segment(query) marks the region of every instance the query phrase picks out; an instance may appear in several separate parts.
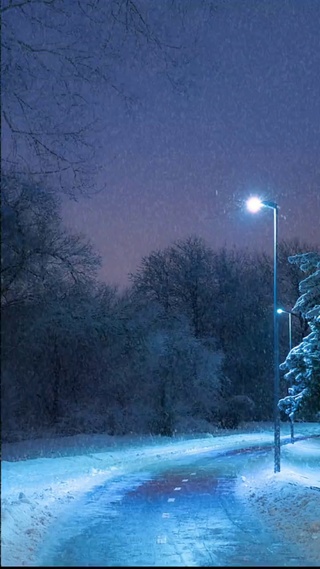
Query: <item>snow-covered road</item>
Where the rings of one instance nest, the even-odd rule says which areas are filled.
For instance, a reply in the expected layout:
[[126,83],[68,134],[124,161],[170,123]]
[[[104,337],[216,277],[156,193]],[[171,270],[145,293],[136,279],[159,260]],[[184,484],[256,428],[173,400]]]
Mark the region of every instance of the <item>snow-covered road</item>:
[[[104,563],[108,567],[108,559],[122,559],[121,565],[137,564],[143,559],[146,566],[165,564],[163,554],[175,540],[168,559],[176,552],[174,565],[196,566],[232,564],[251,565],[252,556],[258,555],[255,542],[264,544],[258,558],[262,561],[273,559],[272,564],[293,565],[320,564],[320,491],[320,449],[315,440],[298,442],[282,448],[282,473],[273,474],[272,450],[258,456],[241,454],[232,456],[231,450],[258,445],[269,447],[273,440],[272,425],[257,427],[255,432],[222,433],[218,435],[179,436],[173,439],[125,437],[118,438],[94,435],[8,445],[3,451],[4,457],[12,460],[2,462],[2,566],[81,565],[98,565],[96,554],[106,555]],[[319,423],[302,426],[296,435],[320,434]],[[232,480],[236,492],[231,505],[229,492],[223,492],[226,482]],[[219,498],[213,507],[212,497],[219,487]],[[291,518],[291,534],[285,538],[288,528],[285,522]],[[39,457],[13,462],[21,453],[26,457]],[[249,525],[256,533],[260,523],[260,538],[250,532]],[[213,493],[211,497],[207,486],[199,482],[206,479]],[[283,547],[286,542],[296,543],[297,548]],[[93,540],[99,527],[99,545]],[[142,537],[149,544],[147,548],[141,547]],[[282,517],[276,512],[281,500]],[[247,539],[246,547],[238,547],[244,540],[244,534]],[[304,528],[309,528],[308,535],[300,535]],[[289,432],[282,428],[285,439]],[[217,486],[212,480],[221,480]],[[145,557],[147,550],[150,561]]]
[[240,453],[219,453],[212,451],[199,456],[191,455],[171,461],[135,475],[127,475],[97,487],[82,499],[54,529],[53,535],[43,545],[39,560],[40,566],[111,566],[200,566],[312,566],[310,560],[296,551],[294,545],[282,541],[277,534],[266,527],[255,512],[236,496],[236,481],[238,472],[249,473],[270,461],[271,448],[262,452]]

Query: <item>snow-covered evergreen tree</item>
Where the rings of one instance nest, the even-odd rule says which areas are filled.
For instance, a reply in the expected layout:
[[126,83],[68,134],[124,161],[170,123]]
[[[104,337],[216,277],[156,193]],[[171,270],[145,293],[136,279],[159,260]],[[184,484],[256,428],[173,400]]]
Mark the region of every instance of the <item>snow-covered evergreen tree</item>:
[[280,369],[287,371],[284,378],[290,382],[289,395],[279,400],[279,405],[292,419],[297,410],[302,411],[303,416],[310,416],[320,412],[320,252],[310,252],[288,257],[289,262],[298,265],[308,276],[300,282],[299,289],[301,294],[292,310],[301,314],[308,323],[310,333],[304,337],[301,343],[290,351],[285,361],[280,365]]

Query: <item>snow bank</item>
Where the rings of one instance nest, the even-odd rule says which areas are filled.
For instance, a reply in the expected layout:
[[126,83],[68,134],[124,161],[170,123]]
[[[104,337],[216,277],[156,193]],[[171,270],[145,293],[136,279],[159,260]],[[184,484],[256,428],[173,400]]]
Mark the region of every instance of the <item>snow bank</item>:
[[284,542],[291,542],[313,563],[320,565],[320,438],[315,440],[300,441],[282,448],[282,457],[281,472],[275,474],[265,469],[261,470],[258,476],[242,477],[238,483],[239,495],[254,508],[270,527],[277,530]]

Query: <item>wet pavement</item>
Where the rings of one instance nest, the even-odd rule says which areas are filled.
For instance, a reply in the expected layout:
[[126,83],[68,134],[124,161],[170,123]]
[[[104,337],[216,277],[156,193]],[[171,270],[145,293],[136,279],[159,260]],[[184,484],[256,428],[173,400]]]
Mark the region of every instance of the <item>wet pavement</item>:
[[[250,508],[236,497],[235,488],[237,476],[244,468],[248,457],[241,455],[217,456],[208,452],[205,456],[189,458],[164,465],[161,472],[141,472],[133,476],[126,476],[97,488],[78,504],[55,530],[55,537],[46,544],[41,557],[41,566],[98,566],[103,567],[120,566],[191,566],[265,566],[313,566],[296,552],[294,545],[280,541],[278,536],[262,525]],[[251,453],[255,461],[268,459],[268,451]]]

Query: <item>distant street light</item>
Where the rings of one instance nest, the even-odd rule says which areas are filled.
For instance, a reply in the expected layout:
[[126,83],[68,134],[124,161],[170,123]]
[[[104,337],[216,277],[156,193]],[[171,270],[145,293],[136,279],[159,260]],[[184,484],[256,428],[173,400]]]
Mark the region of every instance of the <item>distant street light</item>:
[[277,311],[278,314],[282,314],[284,313],[288,315],[288,326],[289,344],[289,352],[291,351],[292,347],[292,314],[298,317],[298,316],[290,311],[285,310],[280,308],[278,308]]
[[278,326],[277,303],[277,260],[278,238],[278,206],[275,202],[269,201],[262,201],[256,197],[251,197],[247,202],[247,209],[253,213],[258,212],[263,206],[274,210],[274,232],[273,247],[274,251],[273,260],[273,309],[274,331],[274,472],[280,472],[280,411],[278,405],[280,397],[280,384],[279,361],[279,337]]
[[[291,311],[288,311],[278,307],[277,312],[279,314],[283,314],[283,313],[288,315],[288,326],[289,346],[289,353],[292,349],[292,315],[297,317],[300,321],[299,315]],[[294,419],[293,415],[291,416],[290,417],[290,423],[291,439],[292,445],[294,442]]]

